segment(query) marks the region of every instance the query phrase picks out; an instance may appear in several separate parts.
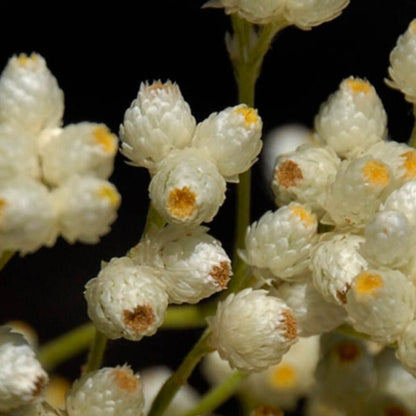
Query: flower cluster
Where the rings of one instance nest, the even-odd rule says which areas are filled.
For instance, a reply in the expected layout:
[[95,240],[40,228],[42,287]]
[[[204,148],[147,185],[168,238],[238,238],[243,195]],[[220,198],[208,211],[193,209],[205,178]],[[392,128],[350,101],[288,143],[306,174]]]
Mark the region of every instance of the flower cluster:
[[0,249],[25,253],[35,251],[44,245],[51,246],[60,234],[70,243],[77,241],[96,244],[100,237],[109,231],[110,224],[115,220],[121,197],[116,189],[107,179],[111,175],[117,148],[117,137],[103,124],[85,122],[61,127],[64,108],[63,93],[56,80],[47,67],[44,59],[38,54],[27,55],[21,54],[10,59],[0,78]]
[[136,166],[147,167],[152,177],[149,188],[150,199],[154,207],[167,222],[189,226],[211,221],[217,213],[225,198],[226,182],[238,182],[238,175],[246,171],[255,161],[261,149],[261,138],[262,122],[256,110],[241,104],[210,115],[207,119],[197,124],[177,85],[170,82],[163,83],[156,81],[151,84],[143,83],[136,98],[126,112],[120,131],[122,153]]
[[[278,209],[266,213],[247,230],[245,250],[241,252],[242,258],[250,265],[259,287],[263,286],[289,306],[297,319],[300,336],[308,336],[325,333],[345,323],[383,345],[398,343],[397,356],[407,370],[416,376],[416,320],[416,297],[414,244],[416,240],[415,196],[416,190],[416,151],[411,146],[387,139],[387,118],[383,105],[374,88],[367,80],[349,76],[341,82],[338,89],[321,106],[314,122],[313,140],[277,157],[272,183]],[[406,66],[410,65],[410,44],[416,45],[416,34],[413,21],[392,54],[390,73],[396,86],[401,88],[408,98],[413,75],[406,77]],[[400,51],[406,47],[406,54]]]

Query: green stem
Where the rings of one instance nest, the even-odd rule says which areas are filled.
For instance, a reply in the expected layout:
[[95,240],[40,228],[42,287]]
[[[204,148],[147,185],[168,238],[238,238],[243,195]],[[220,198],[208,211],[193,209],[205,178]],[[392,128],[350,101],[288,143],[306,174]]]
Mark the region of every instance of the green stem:
[[144,229],[143,236],[146,235],[149,230],[152,226],[156,226],[157,228],[161,228],[165,223],[165,221],[156,210],[150,202],[147,215],[146,222]]
[[15,254],[15,251],[5,251],[1,254],[0,259],[0,270],[2,270]]
[[86,365],[85,372],[89,372],[97,370],[101,367],[107,343],[107,338],[104,334],[97,330],[95,330],[95,334],[94,339],[91,345]]
[[38,359],[46,370],[50,370],[66,360],[71,358],[77,354],[85,351],[94,339],[95,333],[95,328],[92,323],[87,323],[47,343],[40,348],[38,354]]
[[213,350],[209,343],[210,331],[206,329],[200,338],[185,358],[175,373],[172,374],[165,383],[154,400],[148,416],[161,416],[166,409],[179,388],[185,384],[196,366],[201,361],[202,357]]
[[204,414],[209,414],[217,408],[232,396],[239,388],[242,380],[246,375],[246,374],[239,372],[235,372],[230,376],[222,383],[208,392],[200,401],[197,406],[182,415],[183,416],[198,416]]
[[160,328],[167,329],[181,329],[198,328],[206,326],[206,318],[207,314],[205,311],[205,309],[198,305],[184,305],[182,306],[170,306],[167,311],[164,322]]

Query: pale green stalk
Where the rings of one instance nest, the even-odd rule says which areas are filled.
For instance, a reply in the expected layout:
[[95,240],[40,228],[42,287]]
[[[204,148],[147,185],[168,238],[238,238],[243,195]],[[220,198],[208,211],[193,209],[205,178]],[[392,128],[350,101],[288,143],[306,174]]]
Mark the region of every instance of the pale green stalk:
[[86,373],[91,371],[98,370],[101,366],[103,359],[108,340],[106,336],[95,328],[95,333],[94,337],[89,353],[88,358],[85,369]]

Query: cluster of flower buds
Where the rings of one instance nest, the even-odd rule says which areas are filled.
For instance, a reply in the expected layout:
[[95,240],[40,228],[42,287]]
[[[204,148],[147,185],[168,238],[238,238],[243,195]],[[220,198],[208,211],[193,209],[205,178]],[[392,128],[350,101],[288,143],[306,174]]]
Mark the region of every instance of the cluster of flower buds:
[[34,251],[45,245],[52,246],[59,234],[71,243],[75,242],[96,243],[100,237],[109,231],[110,224],[115,220],[121,197],[115,188],[107,179],[111,175],[117,150],[117,137],[103,124],[85,122],[61,127],[64,108],[64,98],[55,78],[48,69],[44,59],[38,54],[27,55],[21,54],[10,59],[0,78],[0,249],[25,253]]
[[204,7],[211,7],[224,8],[227,14],[237,13],[241,17],[252,23],[262,25],[272,23],[277,23],[285,25],[294,25],[304,30],[310,29],[313,27],[336,18],[348,4],[350,0],[333,0],[331,1],[323,0],[222,0],[209,0]]
[[[313,140],[277,157],[272,183],[278,209],[266,213],[247,230],[245,250],[240,255],[251,267],[259,287],[266,288],[290,307],[297,321],[300,337],[326,333],[345,322],[382,345],[397,343],[397,356],[407,370],[416,376],[416,272],[414,250],[416,238],[416,150],[408,145],[387,139],[387,118],[383,105],[374,88],[367,80],[349,76],[341,82],[338,89],[321,106],[314,123]],[[409,69],[409,76],[400,64],[401,49],[406,41],[407,65],[411,61],[409,47],[413,45],[412,56],[416,56],[415,25],[413,21],[393,52],[390,73],[396,85],[403,85],[404,79],[411,83],[414,75]],[[412,94],[403,87],[408,98]]]
[[207,228],[200,226],[190,229],[173,223],[160,229],[154,229],[147,233],[140,243],[129,251],[127,256],[113,259],[103,266],[98,276],[87,283],[85,294],[88,304],[88,314],[98,329],[110,338],[124,338],[132,340],[139,340],[144,336],[152,336],[163,323],[168,304],[196,303],[226,288],[232,272],[230,259],[218,240],[207,234]]
[[149,188],[150,199],[154,207],[167,222],[192,226],[211,221],[217,213],[225,198],[226,182],[238,182],[238,175],[249,169],[256,160],[261,148],[261,139],[262,122],[256,110],[241,104],[210,115],[207,119],[197,124],[177,84],[169,82],[163,83],[156,81],[151,84],[143,83],[136,98],[126,112],[120,131],[122,153],[128,158],[133,165],[147,168],[152,176]]

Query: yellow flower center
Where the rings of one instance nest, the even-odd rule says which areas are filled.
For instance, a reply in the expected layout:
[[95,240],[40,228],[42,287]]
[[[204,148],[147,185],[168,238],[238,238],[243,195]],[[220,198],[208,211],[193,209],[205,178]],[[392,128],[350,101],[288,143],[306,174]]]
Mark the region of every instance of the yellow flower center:
[[116,152],[117,148],[116,144],[117,142],[114,134],[111,133],[109,129],[105,126],[99,126],[94,129],[92,133],[97,144],[101,146],[106,153],[113,154]]
[[369,82],[362,80],[350,78],[346,80],[346,84],[350,90],[353,94],[363,93],[366,94],[370,92],[371,90],[371,85]]
[[374,274],[368,272],[364,272],[357,276],[354,282],[355,292],[359,295],[372,295],[378,291],[378,290],[384,286],[384,281],[380,275]]
[[242,105],[237,108],[236,112],[239,114],[243,115],[245,120],[245,126],[248,127],[253,124],[255,124],[254,125],[259,123],[260,119],[256,110],[252,108]]
[[403,176],[404,179],[412,179],[416,177],[416,152],[412,150],[409,151],[404,153],[400,155],[404,160],[403,165],[402,165],[405,170],[405,174]]
[[185,186],[180,189],[176,188],[171,191],[169,195],[167,206],[170,213],[175,217],[181,219],[188,218],[194,213],[197,208],[196,201],[196,195],[189,187]]
[[26,56],[28,55],[24,53],[22,53],[18,55],[16,59],[18,64],[22,66],[26,66],[28,63],[32,62],[36,62],[37,58],[37,55],[32,53],[30,56]]
[[277,389],[289,389],[294,387],[297,381],[297,377],[296,370],[291,366],[287,364],[278,364],[271,372],[270,379],[271,385]]
[[308,227],[314,224],[315,224],[316,220],[315,221],[315,216],[310,214],[305,208],[304,206],[299,205],[295,205],[290,207],[291,212],[303,222],[306,227]]
[[103,185],[99,188],[98,193],[98,197],[101,199],[108,200],[111,206],[113,207],[117,207],[120,203],[121,198],[117,191],[110,186],[108,185]]
[[378,186],[387,186],[390,180],[390,174],[388,168],[381,162],[374,160],[370,160],[372,161],[367,162],[362,169],[365,179],[371,184]]

